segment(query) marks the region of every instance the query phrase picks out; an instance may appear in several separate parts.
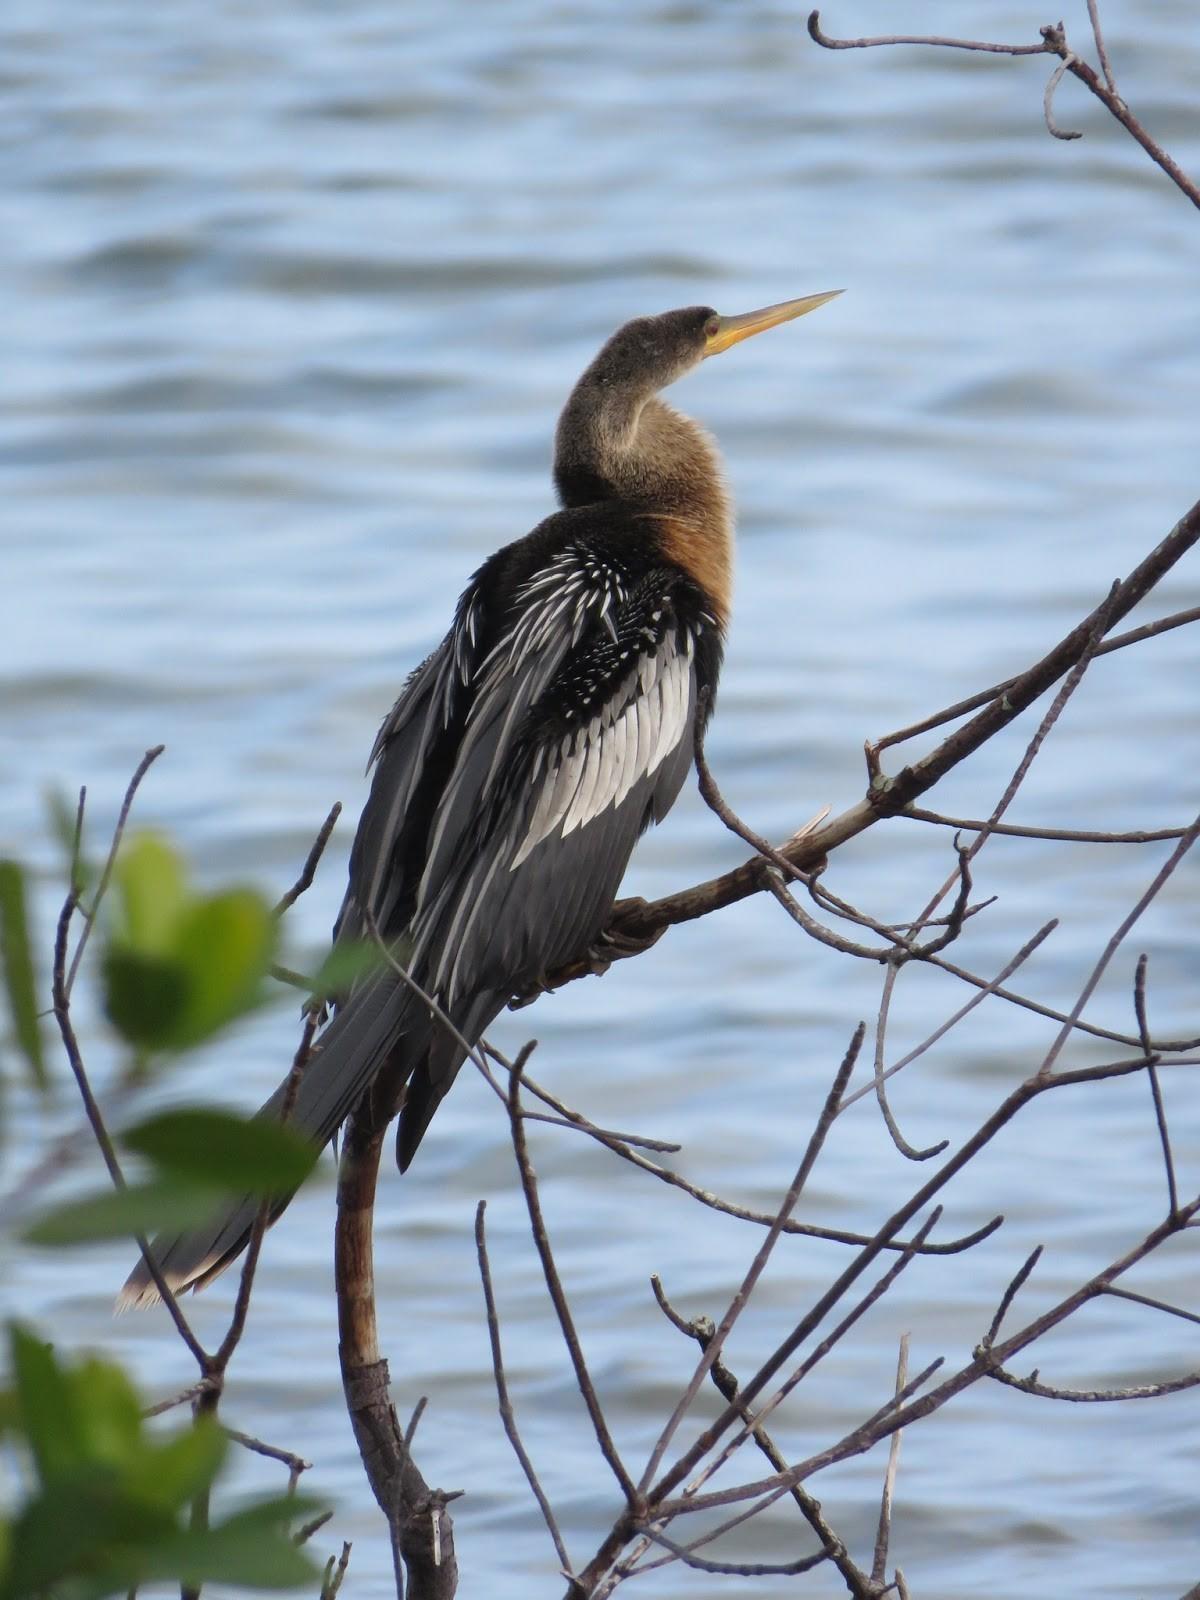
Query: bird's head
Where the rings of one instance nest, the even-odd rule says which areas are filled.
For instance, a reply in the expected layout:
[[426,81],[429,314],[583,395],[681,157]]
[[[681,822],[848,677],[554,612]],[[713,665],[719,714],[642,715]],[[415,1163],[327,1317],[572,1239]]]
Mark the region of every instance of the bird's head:
[[602,386],[666,388],[705,359],[753,335],[811,312],[840,294],[841,290],[819,293],[735,316],[722,316],[710,307],[694,306],[632,320],[619,329],[605,345],[588,371],[592,381]]

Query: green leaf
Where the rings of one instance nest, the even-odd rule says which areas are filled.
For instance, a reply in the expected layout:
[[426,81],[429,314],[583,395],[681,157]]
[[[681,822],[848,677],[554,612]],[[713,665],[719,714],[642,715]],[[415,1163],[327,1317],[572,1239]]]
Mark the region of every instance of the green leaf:
[[85,1440],[73,1387],[58,1363],[51,1347],[25,1326],[14,1322],[9,1325],[10,1359],[21,1427],[43,1484],[65,1476],[86,1459]]
[[178,928],[173,950],[189,977],[187,1000],[177,1024],[175,1043],[180,1047],[202,1041],[255,1004],[274,952],[277,926],[263,898],[248,889],[234,889],[195,903],[187,911]]
[[174,942],[175,931],[188,899],[186,867],[181,857],[165,839],[155,833],[143,832],[126,841],[119,855],[114,876],[121,916],[121,942],[143,954],[158,955],[167,954]]
[[102,966],[105,985],[105,1010],[111,1022],[127,1041],[143,1051],[169,1048],[177,1032],[178,1019],[187,1002],[189,976],[180,962],[170,956],[150,955],[114,944],[106,951]]
[[25,882],[21,867],[13,860],[0,860],[0,957],[16,1039],[27,1062],[34,1082],[44,1090],[48,1083],[39,1025],[33,964],[28,935]]
[[148,1501],[170,1509],[182,1507],[211,1485],[225,1459],[229,1439],[214,1418],[201,1416],[194,1425],[160,1443],[147,1440],[143,1443],[140,1459],[124,1473],[124,1483],[130,1492]]
[[251,1505],[203,1533],[193,1531],[161,1547],[155,1554],[157,1576],[269,1589],[283,1589],[314,1583],[320,1571],[291,1540],[287,1530],[298,1517],[323,1509],[318,1502],[303,1496],[281,1497]]
[[122,1191],[106,1190],[61,1205],[44,1214],[24,1232],[24,1238],[33,1245],[58,1246],[186,1228],[205,1220],[228,1192],[174,1177],[159,1177]]
[[211,1037],[218,1030],[259,1003],[276,942],[276,923],[262,897],[250,889],[236,888],[205,897],[190,893],[185,865],[172,846],[154,834],[140,834],[120,854],[114,876],[119,908],[103,962],[107,1015],[121,1034],[141,1052],[187,1049]]
[[297,1188],[310,1171],[320,1152],[296,1130],[264,1117],[247,1117],[207,1107],[172,1110],[152,1117],[121,1134],[122,1145],[154,1161],[163,1170],[241,1194],[277,1195]]
[[111,1464],[114,1469],[122,1469],[140,1454],[142,1433],[141,1403],[126,1373],[117,1365],[94,1358],[85,1358],[67,1376],[75,1395],[75,1411],[79,1419],[82,1445],[85,1454],[91,1461]]

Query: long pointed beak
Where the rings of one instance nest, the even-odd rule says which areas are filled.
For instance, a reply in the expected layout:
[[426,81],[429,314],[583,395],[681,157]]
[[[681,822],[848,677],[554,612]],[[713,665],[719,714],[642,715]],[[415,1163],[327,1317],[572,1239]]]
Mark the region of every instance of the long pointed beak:
[[704,357],[719,353],[746,338],[813,311],[844,291],[837,290],[810,295],[736,316],[718,318],[716,330],[706,337]]

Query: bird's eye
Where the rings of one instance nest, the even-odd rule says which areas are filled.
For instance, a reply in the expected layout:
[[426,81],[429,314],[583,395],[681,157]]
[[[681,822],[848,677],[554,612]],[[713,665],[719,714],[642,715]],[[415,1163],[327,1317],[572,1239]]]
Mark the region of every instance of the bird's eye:
[[703,331],[706,338],[714,338],[719,331],[721,318],[714,314],[706,320]]

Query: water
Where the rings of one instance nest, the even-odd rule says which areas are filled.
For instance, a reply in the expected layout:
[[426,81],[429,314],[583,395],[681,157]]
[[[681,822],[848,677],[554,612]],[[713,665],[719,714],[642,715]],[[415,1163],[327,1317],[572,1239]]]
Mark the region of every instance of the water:
[[[551,426],[568,386],[604,335],[629,315],[703,300],[729,312],[827,287],[848,289],[832,307],[704,367],[672,395],[721,439],[741,514],[739,591],[711,757],[732,804],[773,836],[862,793],[861,743],[1032,661],[1163,535],[1195,497],[1196,214],[1098,108],[1065,84],[1057,118],[1087,137],[1058,145],[1040,124],[1045,64],[923,53],[823,54],[785,5],[508,3],[485,8],[180,4],[156,11],[114,0],[102,7],[10,5],[2,29],[4,598],[0,846],[37,864],[43,942],[59,892],[43,789],[87,782],[98,834],[146,745],[167,743],[137,811],[181,840],[205,881],[247,877],[272,894],[289,882],[332,798],[357,813],[364,753],[405,671],[440,635],[466,574],[547,512]],[[771,1209],[784,1189],[852,1024],[878,1009],[879,972],[794,937],[774,903],[758,899],[668,936],[652,954],[496,1025],[501,1045],[538,1035],[540,1076],[599,1121],[682,1140],[681,1169],[723,1195]],[[431,1481],[470,1491],[455,1509],[464,1594],[556,1594],[551,1551],[496,1420],[471,1233],[474,1203],[486,1196],[509,1368],[524,1433],[580,1562],[617,1509],[550,1323],[496,1103],[465,1073],[409,1177],[382,1185],[379,1237],[382,1318],[401,1408],[430,1393],[420,1458]],[[1197,1579],[1194,1399],[1066,1409],[991,1386],[972,1391],[903,1440],[893,1553],[923,1597],[1176,1596]],[[797,1458],[858,1423],[889,1391],[899,1332],[913,1330],[913,1366],[966,1360],[1011,1272],[1037,1241],[1048,1251],[1016,1314],[1030,1316],[1125,1249],[1161,1215],[1162,1182],[1146,1086],[1133,1080],[1030,1109],[948,1192],[945,1228],[961,1233],[1003,1210],[1006,1227],[971,1255],[916,1264],[780,1423],[780,1443]],[[616,1437],[638,1464],[688,1370],[689,1354],[650,1300],[651,1270],[686,1313],[717,1312],[759,1239],[567,1136],[534,1135],[550,1229]],[[229,1420],[310,1456],[312,1487],[339,1507],[321,1548],[353,1538],[352,1592],[386,1595],[389,1566],[341,1408],[329,1290],[329,1186],[306,1192],[273,1235],[227,1405]],[[1017,802],[1017,820],[1125,828],[1185,822],[1197,810],[1197,634],[1185,630],[1096,664]],[[990,975],[1053,913],[1063,924],[1028,969],[1028,992],[1066,1004],[1168,848],[1088,849],[1008,840],[980,858],[978,891],[1001,896],[962,939],[960,960]],[[71,1346],[95,1345],[132,1363],[149,1398],[181,1388],[190,1368],[159,1315],[109,1321],[127,1249],[8,1256],[5,1300]],[[1053,1027],[992,1002],[894,1084],[894,1108],[912,1142],[960,1141],[1046,1050]],[[1123,92],[1187,168],[1200,169],[1191,7],[1111,5],[1107,29]],[[1142,1382],[1196,1366],[1189,1325],[1109,1301],[1023,1363],[1064,1384]],[[868,1099],[837,1125],[805,1206],[809,1219],[869,1229],[924,1176],[895,1155]],[[1155,1025],[1195,1034],[1195,864],[1143,921],[1093,1011],[1127,1028],[1132,960],[1150,952]],[[942,832],[896,822],[837,853],[830,885],[885,917],[911,916],[951,861]],[[258,1102],[289,1057],[292,1018],[282,1009],[184,1067],[160,1092]],[[729,1356],[744,1375],[845,1260],[839,1246],[785,1240]],[[709,876],[744,855],[690,792],[630,869],[628,890],[653,896]],[[832,1522],[868,1563],[882,1453],[818,1481]],[[993,804],[1031,729],[1024,721],[938,791],[944,809],[975,816]],[[888,1049],[894,1059],[962,1001],[949,979],[910,970],[898,985]],[[341,893],[349,826],[289,922],[297,961],[318,951]],[[1183,1188],[1194,1182],[1200,1106],[1185,1072],[1167,1083]],[[1195,1303],[1190,1253],[1176,1248],[1135,1274],[1138,1288]],[[796,1520],[779,1509],[731,1555],[781,1561],[797,1553]],[[668,1571],[645,1585],[656,1595],[773,1593],[771,1585]],[[20,1105],[5,1162],[77,1119],[65,1092],[49,1116]],[[1198,602],[1194,556],[1134,620]],[[893,6],[830,11],[831,30],[902,26]],[[998,4],[987,20],[995,38],[1031,38],[1040,16]],[[194,1306],[202,1332],[221,1327],[233,1289],[223,1281]],[[116,1064],[96,1027],[87,1048],[101,1086]],[[246,1487],[278,1482],[257,1459],[240,1465]],[[802,1593],[838,1592],[823,1572]]]

